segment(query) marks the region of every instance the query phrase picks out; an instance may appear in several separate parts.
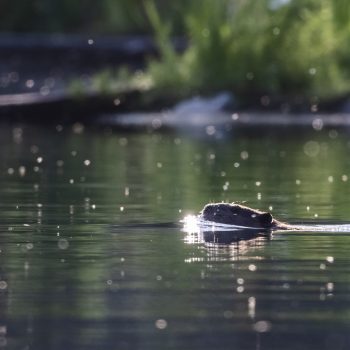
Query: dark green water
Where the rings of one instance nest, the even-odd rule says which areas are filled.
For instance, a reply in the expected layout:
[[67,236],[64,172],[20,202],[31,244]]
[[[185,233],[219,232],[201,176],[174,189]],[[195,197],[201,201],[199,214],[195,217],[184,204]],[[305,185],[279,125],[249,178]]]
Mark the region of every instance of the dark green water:
[[195,214],[209,201],[246,201],[247,205],[264,210],[271,210],[275,217],[285,221],[342,223],[350,221],[350,139],[348,130],[278,129],[241,129],[228,133],[225,138],[173,133],[123,133],[65,127],[9,126],[2,124],[0,132],[0,347],[15,349],[295,349],[348,349],[350,345],[350,234],[329,232],[276,232],[270,240],[262,238],[224,246],[207,243],[176,228],[125,226],[130,224],[176,222],[188,214]]

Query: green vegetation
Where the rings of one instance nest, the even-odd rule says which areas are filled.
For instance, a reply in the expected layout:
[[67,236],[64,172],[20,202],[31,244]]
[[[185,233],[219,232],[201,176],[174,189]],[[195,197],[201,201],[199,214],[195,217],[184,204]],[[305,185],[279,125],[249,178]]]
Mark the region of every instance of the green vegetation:
[[[183,24],[171,17],[170,12],[166,12],[160,2],[152,0],[144,0],[138,10],[146,16],[153,29],[160,54],[158,58],[150,58],[142,74],[138,71],[136,76],[126,74],[124,68],[122,73],[102,72],[93,78],[92,89],[106,93],[122,91],[126,89],[142,87],[143,91],[151,89],[150,95],[157,98],[165,96],[171,101],[199,93],[208,94],[224,90],[231,91],[242,101],[250,101],[265,96],[277,100],[283,99],[292,101],[302,98],[316,103],[321,99],[331,99],[350,92],[349,80],[350,72],[349,58],[350,54],[346,44],[350,37],[350,4],[344,0],[295,0],[285,1],[223,0],[219,1],[203,0],[200,7],[196,1],[180,2],[176,5],[183,15]],[[189,42],[188,48],[180,53],[174,49],[171,38],[178,33],[180,27],[185,32]]]
[[149,64],[147,70],[153,81],[156,88],[163,92],[188,94],[194,91],[205,92],[227,89],[241,96],[267,95],[300,96],[309,97],[313,96],[330,98],[349,91],[349,58],[350,52],[346,44],[350,37],[350,27],[348,23],[350,7],[349,3],[343,0],[333,1],[329,0],[257,1],[251,0],[241,1],[223,0],[219,1],[203,0],[200,7],[194,1],[184,17],[186,31],[190,41],[190,47],[183,53],[177,54],[172,47],[170,41],[171,30],[167,22],[162,21],[154,2],[150,0],[145,2],[147,14],[153,26],[161,54],[161,61],[152,60]]
[[[140,81],[143,89],[152,87],[152,93],[156,96],[167,96],[180,98],[196,93],[211,93],[224,90],[232,91],[239,98],[249,100],[253,97],[264,96],[290,98],[302,97],[316,101],[323,98],[332,98],[349,92],[350,60],[350,51],[347,44],[350,38],[350,3],[346,0],[206,0],[184,0],[173,2],[166,2],[158,0],[104,0],[97,2],[89,0],[73,3],[67,0],[37,0],[26,2],[3,0],[0,6],[2,17],[0,31],[31,32],[36,31],[99,34],[147,33],[153,32],[160,50],[160,57],[150,58],[141,78],[139,73],[128,82],[128,75],[106,71],[93,78],[92,88],[105,93],[118,91],[122,88],[137,88]],[[170,39],[178,34],[188,37],[189,46],[183,53],[176,52]],[[80,87],[75,84],[75,90]]]

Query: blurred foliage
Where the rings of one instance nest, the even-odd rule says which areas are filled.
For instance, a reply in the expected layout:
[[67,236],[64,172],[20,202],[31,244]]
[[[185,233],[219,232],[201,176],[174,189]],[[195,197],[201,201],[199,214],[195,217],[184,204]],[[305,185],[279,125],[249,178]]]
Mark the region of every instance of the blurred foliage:
[[262,0],[258,2],[253,0],[223,0],[219,1],[203,0],[199,8],[193,1],[184,18],[185,26],[191,45],[184,53],[178,54],[172,48],[170,38],[171,33],[168,23],[162,20],[154,1],[148,0],[145,4],[146,12],[155,31],[161,54],[161,61],[151,61],[148,67],[148,71],[156,86],[164,93],[164,89],[185,95],[191,92],[204,92],[227,89],[239,95],[266,94],[324,96],[330,97],[349,90],[349,52],[346,44],[350,36],[349,18],[350,6],[347,1],[313,0],[300,0],[280,1]]
[[67,88],[69,93],[76,98],[83,97],[89,91],[104,95],[114,95],[119,93],[123,94],[132,91],[150,91],[153,87],[153,81],[149,75],[140,70],[132,73],[128,66],[123,66],[117,69],[107,68],[97,73],[92,75],[88,81],[80,78],[78,79],[73,79],[69,84]]
[[149,76],[140,71],[133,74],[129,71],[128,67],[125,66],[115,71],[107,69],[97,74],[92,77],[91,86],[92,90],[101,92],[105,94],[112,94],[116,92],[123,92],[133,90],[145,91],[149,90],[152,86],[152,82]]
[[[149,60],[145,73],[149,82],[148,86],[153,86],[155,93],[173,95],[180,98],[195,93],[209,93],[220,90],[229,90],[240,96],[259,96],[268,95],[281,96],[332,97],[349,91],[349,51],[347,43],[350,37],[350,3],[345,0],[222,0],[218,1],[202,0],[200,4],[196,0],[169,2],[150,0],[112,0],[73,2],[66,0],[34,0],[30,2],[2,0],[0,7],[1,18],[0,31],[29,32],[58,32],[100,34],[149,33],[153,31],[160,50],[160,57]],[[121,84],[112,81],[119,77],[105,72],[95,79],[94,87],[102,86],[103,92]],[[174,50],[171,37],[183,33],[190,41],[188,49],[180,53]]]

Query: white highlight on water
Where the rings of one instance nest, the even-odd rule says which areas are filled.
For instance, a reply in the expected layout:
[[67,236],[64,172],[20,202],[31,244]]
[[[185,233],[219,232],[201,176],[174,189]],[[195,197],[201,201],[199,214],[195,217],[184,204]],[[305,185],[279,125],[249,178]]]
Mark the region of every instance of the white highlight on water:
[[[192,215],[188,215],[181,221],[184,225],[183,230],[188,233],[198,233],[202,231],[233,231],[245,229],[258,230],[266,230],[266,228],[260,228],[225,224],[202,220],[199,216]],[[350,224],[339,224],[341,225],[332,224],[316,225],[309,224],[305,225],[291,225],[289,231],[319,232],[331,232],[346,233],[350,233]]]

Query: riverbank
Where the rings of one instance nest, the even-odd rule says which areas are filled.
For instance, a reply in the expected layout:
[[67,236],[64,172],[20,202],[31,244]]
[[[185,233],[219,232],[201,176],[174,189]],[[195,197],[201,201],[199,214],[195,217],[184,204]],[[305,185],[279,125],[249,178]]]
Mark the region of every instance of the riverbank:
[[[143,112],[143,121],[148,114],[170,112],[172,123],[179,117],[178,124],[184,122],[174,111],[181,102],[200,98],[204,101],[210,100],[221,92],[201,93],[195,91],[188,97],[183,97],[177,92],[161,91],[159,87],[145,84],[141,81],[136,84],[129,84],[136,74],[143,75],[150,57],[156,58],[160,54],[152,38],[144,36],[101,37],[25,34],[27,35],[0,34],[0,51],[3,63],[0,67],[0,116],[2,120],[35,122],[98,122],[107,115],[112,119],[125,119],[127,113],[136,113]],[[342,123],[348,124],[344,116],[350,111],[349,98],[345,93],[331,98],[309,97],[302,94],[285,95],[281,94],[260,94],[252,90],[238,96],[233,92],[228,91],[232,98],[229,104],[213,111],[209,108],[215,114],[225,111],[229,114],[239,113],[280,115],[281,120],[289,121],[288,115],[299,115],[298,120],[320,113],[326,115],[342,113]],[[177,38],[173,40],[174,52],[183,53],[187,46],[185,39]],[[122,85],[117,82],[120,67],[128,67],[128,73],[124,75]],[[202,115],[207,112],[205,105],[201,109]],[[260,122],[267,118],[258,118]],[[268,119],[267,123],[271,123],[272,119]]]

